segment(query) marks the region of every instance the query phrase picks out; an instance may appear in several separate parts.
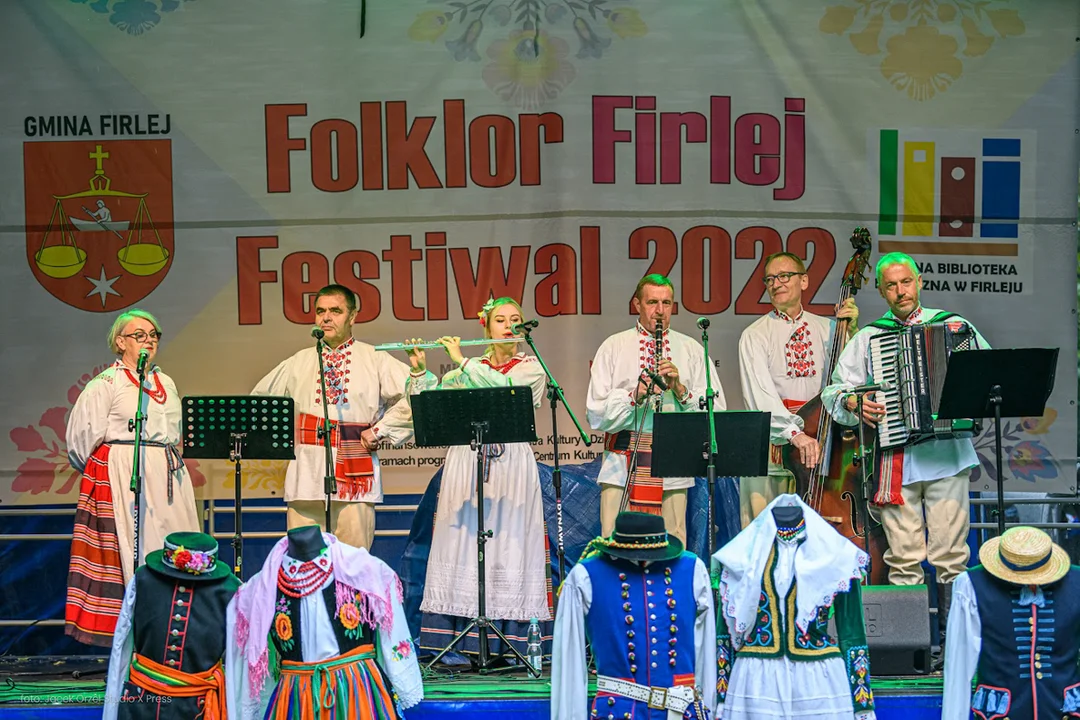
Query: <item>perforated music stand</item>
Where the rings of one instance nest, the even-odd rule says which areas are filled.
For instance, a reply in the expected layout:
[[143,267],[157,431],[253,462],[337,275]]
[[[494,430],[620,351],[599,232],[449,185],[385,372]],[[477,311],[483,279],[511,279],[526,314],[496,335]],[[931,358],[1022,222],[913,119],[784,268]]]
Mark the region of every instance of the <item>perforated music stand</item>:
[[[710,439],[706,412],[665,412],[654,415],[651,474],[655,477],[701,477],[706,475]],[[714,411],[714,425],[717,439],[716,476],[741,477],[765,476],[768,471],[770,413],[757,411]]]
[[936,419],[995,418],[995,457],[996,461],[998,529],[1001,536],[1005,530],[1004,511],[1003,464],[1001,441],[1001,417],[1040,417],[1045,411],[1045,405],[1053,390],[1059,348],[1025,348],[1021,349],[970,350],[950,355]]
[[488,649],[488,630],[494,632],[534,677],[540,677],[540,670],[535,670],[486,615],[485,545],[493,532],[484,528],[484,443],[503,443],[534,442],[536,438],[532,391],[529,386],[512,387],[426,391],[412,397],[415,444],[422,447],[436,447],[452,445],[468,445],[476,451],[477,558],[478,578],[478,615],[443,649],[425,666],[430,669],[473,629],[477,628],[479,644],[478,667],[481,673],[487,672],[492,664]]
[[292,398],[281,396],[189,396],[183,398],[182,442],[184,457],[196,459],[226,459],[235,463],[234,526],[233,546],[235,559],[234,571],[242,580],[242,459],[279,460],[291,460],[295,458],[294,402]]

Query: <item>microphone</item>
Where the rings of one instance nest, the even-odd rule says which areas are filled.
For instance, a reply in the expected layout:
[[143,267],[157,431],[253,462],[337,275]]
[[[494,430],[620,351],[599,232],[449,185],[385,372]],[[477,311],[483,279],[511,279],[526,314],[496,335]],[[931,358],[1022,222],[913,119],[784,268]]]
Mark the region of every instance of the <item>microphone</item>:
[[652,381],[654,385],[664,391],[668,389],[666,382],[659,374],[650,369],[646,368],[644,371]]
[[849,393],[860,394],[871,392],[879,390],[886,391],[891,391],[893,388],[893,384],[886,382],[880,382],[882,383],[869,384],[858,386],[848,391]]
[[324,339],[325,332],[321,328],[317,326],[313,326],[310,333],[312,337],[318,340]]
[[704,330],[709,329],[711,322],[708,318],[704,317],[698,318],[696,323],[698,328]]
[[539,324],[539,320],[534,319],[512,325],[511,332],[516,335],[525,333],[536,328]]
[[144,372],[149,358],[149,354],[147,349],[142,349],[139,354],[137,365],[137,370],[140,374]]

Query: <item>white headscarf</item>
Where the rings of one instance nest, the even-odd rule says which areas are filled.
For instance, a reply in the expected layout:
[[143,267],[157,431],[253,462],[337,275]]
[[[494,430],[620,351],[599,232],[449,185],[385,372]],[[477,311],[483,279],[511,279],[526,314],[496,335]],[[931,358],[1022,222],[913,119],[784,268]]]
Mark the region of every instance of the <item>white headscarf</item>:
[[713,575],[720,573],[720,612],[737,650],[745,643],[755,624],[766,564],[776,538],[777,526],[771,510],[776,506],[797,506],[802,508],[806,526],[806,537],[796,550],[794,569],[796,588],[796,627],[804,634],[820,608],[831,606],[836,594],[850,589],[850,581],[863,577],[869,562],[869,556],[849,540],[840,535],[832,526],[794,494],[785,494],[776,498],[740,533],[711,557]]

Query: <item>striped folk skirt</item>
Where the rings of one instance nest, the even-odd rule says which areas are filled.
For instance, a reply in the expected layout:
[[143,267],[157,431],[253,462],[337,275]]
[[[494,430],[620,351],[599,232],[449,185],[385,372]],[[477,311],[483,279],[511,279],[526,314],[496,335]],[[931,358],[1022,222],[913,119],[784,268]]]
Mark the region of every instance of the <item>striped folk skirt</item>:
[[400,716],[387,681],[376,663],[374,645],[361,645],[348,653],[321,662],[309,663],[282,660],[280,667],[280,677],[266,711],[265,720],[399,720]]
[[65,611],[65,633],[79,642],[90,645],[110,647],[123,600],[124,586],[108,467],[110,445],[102,444],[90,457],[83,474],[75,516]]

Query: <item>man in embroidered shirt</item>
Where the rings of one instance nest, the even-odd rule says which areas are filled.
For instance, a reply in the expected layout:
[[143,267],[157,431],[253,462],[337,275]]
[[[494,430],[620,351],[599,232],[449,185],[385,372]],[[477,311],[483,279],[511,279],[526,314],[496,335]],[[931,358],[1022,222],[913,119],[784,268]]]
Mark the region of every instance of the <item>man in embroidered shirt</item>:
[[[765,286],[774,309],[743,330],[739,343],[740,377],[744,402],[747,409],[771,412],[769,473],[768,477],[744,477],[740,479],[740,507],[742,526],[746,527],[777,495],[795,491],[791,485],[792,475],[782,464],[781,447],[789,443],[799,451],[801,462],[808,467],[818,463],[821,449],[817,440],[804,433],[803,418],[795,414],[800,407],[819,393],[826,379],[833,328],[829,319],[804,311],[801,294],[809,287],[803,260],[793,253],[781,252],[769,256],[765,263]],[[852,337],[857,329],[858,310],[852,297],[837,310],[836,318],[847,320],[848,337]]]
[[[921,562],[927,559],[935,569],[939,596],[939,620],[946,619],[951,599],[951,583],[966,568],[970,553],[966,542],[969,529],[969,470],[979,462],[971,439],[938,439],[884,452],[879,462],[873,503],[881,506],[881,519],[889,546],[884,555],[892,585],[916,585],[925,582]],[[858,332],[842,351],[829,386],[822,393],[823,404],[841,424],[856,426],[857,399],[850,391],[857,386],[873,382],[869,356],[869,339],[893,326],[907,326],[935,321],[968,322],[961,317],[920,306],[922,279],[912,258],[904,253],[888,253],[876,265],[878,289],[890,308],[883,318]],[[867,396],[863,405],[863,420],[873,426],[884,417],[884,405]],[[988,349],[988,342],[975,330],[975,344],[978,349]],[[945,631],[941,621],[942,640]]]
[[[686,543],[686,489],[694,485],[694,478],[653,478],[650,473],[654,398],[648,398],[650,382],[647,372],[659,373],[668,389],[653,388],[653,393],[661,395],[662,412],[699,411],[698,401],[706,392],[704,349],[693,339],[669,328],[675,293],[671,281],[663,275],[649,274],[638,283],[632,303],[639,315],[636,327],[610,336],[600,346],[592,363],[587,403],[587,417],[591,426],[606,433],[604,459],[598,478],[601,489],[601,522],[603,535],[610,535],[620,508],[627,475],[628,461],[635,447],[635,431],[645,413],[634,473],[629,492],[628,509],[663,515],[667,531]],[[721,412],[727,407],[715,366],[710,368],[711,382],[715,392],[714,409]],[[658,322],[662,328],[663,343],[661,363],[656,364],[655,332]]]
[[[328,285],[320,290],[315,301],[316,322],[325,334],[321,346],[325,366],[327,406],[332,428],[331,437],[337,493],[331,502],[333,533],[344,542],[356,547],[371,548],[375,527],[374,504],[382,501],[381,475],[376,450],[381,439],[398,445],[412,436],[412,415],[404,394],[410,366],[353,338],[352,330],[357,311],[355,293],[342,285]],[[296,459],[290,462],[285,479],[285,500],[288,506],[288,528],[316,524],[325,526],[325,454],[317,431],[323,419],[323,399],[316,350],[307,347],[281,363],[258,383],[252,394],[290,396],[295,402],[297,433]]]

